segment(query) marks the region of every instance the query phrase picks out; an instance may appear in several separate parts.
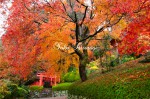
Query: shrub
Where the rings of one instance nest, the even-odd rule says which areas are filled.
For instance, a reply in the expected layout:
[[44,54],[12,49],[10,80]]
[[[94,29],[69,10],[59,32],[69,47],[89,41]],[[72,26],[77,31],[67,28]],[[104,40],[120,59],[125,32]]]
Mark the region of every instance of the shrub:
[[31,86],[29,87],[30,91],[34,91],[41,92],[43,90],[43,86]]
[[14,84],[10,84],[6,87],[8,87],[8,89],[11,93],[11,95],[10,96],[6,96],[7,98],[5,99],[11,99],[13,96],[13,98],[20,97],[27,97],[29,93],[27,89],[23,89],[26,87],[21,88],[23,87],[18,87],[18,85]]
[[15,93],[17,90],[18,85],[14,84],[10,84],[7,86],[9,91],[11,91],[12,95],[14,91]]
[[4,96],[1,92],[0,94],[0,99],[3,99],[4,97]]
[[11,96],[11,92],[9,91],[3,91],[3,93],[2,95],[1,93],[2,97],[0,97],[0,99],[12,99]]
[[72,82],[76,81],[80,79],[79,74],[78,72],[69,72],[65,74],[63,78],[64,82]]
[[17,90],[17,92],[15,93],[17,97],[27,97],[28,96],[28,92],[24,89],[20,87],[18,87]]
[[124,63],[135,59],[135,57],[128,55],[126,55],[122,57],[121,62],[122,63]]
[[96,66],[91,66],[93,67],[87,68],[86,67],[87,75],[91,75],[90,74],[95,72],[96,71],[100,69]]
[[54,91],[57,91],[68,90],[69,88],[72,84],[73,83],[59,83],[61,84],[57,84],[57,85],[52,87],[53,92]]
[[[0,80],[0,99],[12,99],[11,95],[12,95],[11,89],[10,91],[8,85],[12,84],[11,83],[9,80],[3,79],[4,80]],[[16,88],[16,85],[15,86]]]
[[28,97],[29,93],[28,87],[24,86],[20,87],[19,88],[17,84],[14,84],[10,82],[8,83],[2,82],[0,85],[1,85],[0,88],[0,99],[11,99],[16,98],[14,99],[18,98],[22,97],[20,98],[24,98]]
[[20,98],[26,98],[29,94],[29,90],[27,86],[24,86],[18,87],[18,85],[13,83],[8,80],[4,80],[6,79],[0,81],[0,99],[14,99],[22,97]]
[[29,86],[22,85],[21,88],[25,89],[29,94],[30,91]]
[[4,84],[0,86],[0,99],[5,99],[3,98],[10,99],[5,97],[10,97],[11,93],[12,92],[8,91],[8,89],[6,85]]

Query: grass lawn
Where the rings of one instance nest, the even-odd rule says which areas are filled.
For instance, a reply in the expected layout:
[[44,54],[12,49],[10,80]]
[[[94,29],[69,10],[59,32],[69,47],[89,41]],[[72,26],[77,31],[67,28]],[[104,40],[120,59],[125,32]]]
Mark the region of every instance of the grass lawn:
[[89,99],[149,99],[150,97],[150,63],[139,63],[138,61],[143,59],[141,58],[139,59],[135,60],[134,60],[121,65],[117,67],[115,67],[113,71],[107,72],[103,74],[99,73],[92,74],[87,81],[83,82],[77,82],[71,85],[71,86],[69,89],[69,94],[71,98],[70,99],[74,97],[72,96],[77,96],[82,99],[84,97],[88,98]]

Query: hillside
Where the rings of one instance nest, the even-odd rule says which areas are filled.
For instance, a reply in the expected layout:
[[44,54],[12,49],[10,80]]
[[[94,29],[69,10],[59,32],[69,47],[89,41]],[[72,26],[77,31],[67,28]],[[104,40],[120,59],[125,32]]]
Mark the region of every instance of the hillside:
[[113,71],[107,72],[103,74],[99,73],[97,73],[90,75],[89,80],[83,83],[79,82],[77,82],[73,85],[70,87],[69,92],[71,99],[73,96],[77,96],[82,99],[84,97],[91,99],[131,99],[137,99],[141,98],[148,99],[150,98],[150,63],[140,63],[139,61],[143,60],[144,59],[143,57],[126,63],[119,66],[115,67]]

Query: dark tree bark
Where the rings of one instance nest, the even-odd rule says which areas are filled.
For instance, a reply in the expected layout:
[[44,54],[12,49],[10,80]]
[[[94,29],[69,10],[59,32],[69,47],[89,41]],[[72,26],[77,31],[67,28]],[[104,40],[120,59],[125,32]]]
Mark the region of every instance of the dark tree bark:
[[82,81],[83,82],[87,80],[86,69],[86,65],[88,62],[88,57],[87,56],[83,56],[83,58],[80,58],[79,62],[80,61],[79,67],[79,71],[80,77]]
[[[86,36],[82,36],[84,32],[81,25],[77,24],[76,25],[76,33],[75,31],[76,37],[76,44],[74,49],[76,54],[79,56],[79,72],[82,83],[83,82],[87,80],[86,69],[86,65],[89,61],[88,58],[88,54],[87,49],[78,49],[78,44],[79,40],[84,38]],[[86,48],[88,44],[87,42],[86,44],[86,40],[80,43],[82,47],[85,47]]]

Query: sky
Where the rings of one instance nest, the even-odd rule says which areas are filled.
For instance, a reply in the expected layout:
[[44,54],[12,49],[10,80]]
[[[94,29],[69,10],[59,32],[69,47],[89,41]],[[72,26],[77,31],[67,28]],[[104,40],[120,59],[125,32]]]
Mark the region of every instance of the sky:
[[0,37],[1,37],[3,33],[4,35],[4,28],[3,30],[4,22],[6,20],[4,14],[3,16],[2,11],[0,11]]
[[[4,28],[3,28],[5,24],[3,23],[6,21],[9,14],[9,11],[7,9],[5,14],[2,12],[4,11],[3,8],[0,8],[0,39],[1,37],[5,32]],[[12,4],[11,5],[11,1],[9,2],[8,2],[4,5],[3,5],[5,9],[6,7],[10,8]]]

